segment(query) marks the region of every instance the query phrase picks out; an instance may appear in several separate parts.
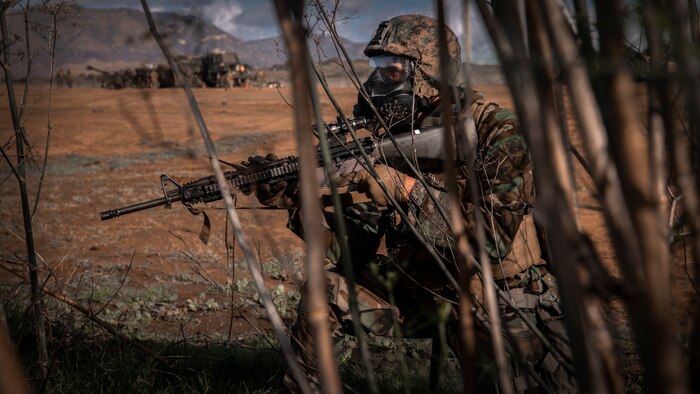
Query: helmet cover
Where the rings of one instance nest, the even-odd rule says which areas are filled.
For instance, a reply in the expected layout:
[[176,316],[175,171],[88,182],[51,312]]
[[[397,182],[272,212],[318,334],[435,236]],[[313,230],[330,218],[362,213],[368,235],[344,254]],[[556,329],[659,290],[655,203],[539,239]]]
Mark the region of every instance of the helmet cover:
[[[415,76],[414,93],[421,98],[431,98],[437,96],[439,92],[440,69],[438,35],[438,20],[427,16],[411,14],[412,15],[401,15],[380,23],[369,43],[364,50],[364,54],[370,58],[385,54],[407,57],[415,61]],[[455,83],[461,60],[460,56],[461,50],[457,37],[449,27],[445,25],[450,63],[450,83]]]

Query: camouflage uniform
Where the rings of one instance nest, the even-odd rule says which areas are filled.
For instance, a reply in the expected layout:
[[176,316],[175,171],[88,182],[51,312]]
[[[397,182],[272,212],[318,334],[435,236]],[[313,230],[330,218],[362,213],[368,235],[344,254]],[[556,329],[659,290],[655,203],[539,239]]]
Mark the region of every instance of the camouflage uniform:
[[63,87],[65,82],[65,72],[63,68],[59,68],[56,74],[56,79],[57,87]]
[[[545,333],[556,336],[564,354],[568,354],[554,280],[542,259],[532,216],[535,194],[531,163],[513,113],[474,93],[470,108],[477,136],[475,168],[479,178],[481,200],[477,207],[471,200],[466,168],[458,168],[462,213],[471,243],[476,248],[476,215],[480,215],[486,227],[486,248],[494,278],[501,289],[509,293],[513,302],[535,321]],[[458,301],[458,295],[430,255],[396,214],[373,203],[363,203],[344,207],[344,213],[355,275],[360,323],[366,334],[391,337],[399,330],[402,337],[432,338],[440,327],[447,327],[448,343],[457,354],[457,318],[455,310],[445,316],[445,306]],[[575,392],[575,383],[512,309],[501,303],[503,323],[520,355],[537,370],[542,378],[557,392]],[[333,339],[339,342],[345,334],[353,334],[354,330],[349,304],[348,287],[340,265],[340,252],[332,223],[332,213],[326,212],[327,244],[327,290]],[[457,278],[451,234],[424,187],[417,183],[405,204],[409,217],[429,243],[433,245],[452,275]],[[420,46],[436,45],[434,37],[426,37],[426,31],[434,32],[435,22],[431,18],[407,15],[381,24],[364,53],[369,56],[378,51],[404,53]],[[440,106],[434,84],[438,73],[436,59],[415,51],[408,53],[420,61],[415,73],[416,97],[431,98],[417,119],[416,128],[441,124]],[[299,307],[298,318],[292,330],[292,342],[299,361],[313,387],[318,388],[318,375],[307,302],[303,294]],[[511,373],[516,392],[536,391],[536,383],[514,361]],[[484,355],[483,366],[492,372],[489,381],[496,381],[488,331],[479,327],[480,351]],[[447,193],[439,176],[428,175],[431,191],[449,215]],[[481,280],[477,276],[470,282],[478,313],[484,313]],[[290,227],[303,237],[298,212],[291,214]],[[459,59],[459,47],[453,34],[450,48],[454,58]],[[290,375],[285,377],[285,387],[294,392],[298,389]],[[360,172],[342,177],[351,186]],[[400,29],[402,24],[419,25],[416,29]]]
[[260,88],[264,87],[265,82],[265,78],[264,71],[261,69],[260,69],[256,71],[255,76],[257,87]]
[[235,74],[233,70],[229,70],[224,74],[224,78],[223,85],[226,91],[227,90],[234,87],[235,85],[236,78]]
[[153,89],[158,89],[160,86],[160,84],[157,70],[155,69],[151,69],[148,74],[148,88]]
[[65,85],[69,88],[72,88],[73,86],[73,78],[72,73],[70,69],[67,69],[63,77]]

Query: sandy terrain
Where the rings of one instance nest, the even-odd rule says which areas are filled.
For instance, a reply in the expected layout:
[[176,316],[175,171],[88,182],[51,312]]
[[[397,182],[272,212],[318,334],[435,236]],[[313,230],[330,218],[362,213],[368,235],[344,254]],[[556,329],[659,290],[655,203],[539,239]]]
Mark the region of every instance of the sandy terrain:
[[[138,295],[149,289],[157,289],[157,302],[145,309],[151,316],[137,325],[124,327],[142,331],[147,326],[151,332],[218,335],[255,335],[254,326],[265,326],[265,319],[254,306],[255,299],[239,249],[234,250],[235,267],[227,262],[224,215],[218,203],[206,207],[213,223],[210,244],[204,245],[197,239],[203,218],[192,215],[179,203],[170,210],[157,208],[102,222],[99,212],[161,196],[159,177],[163,172],[182,182],[210,174],[201,138],[182,93],[173,89],[149,90],[57,89],[54,93],[48,168],[33,226],[42,266],[56,270],[48,285],[64,287],[73,298],[106,302],[118,288],[121,280],[127,276],[121,293]],[[250,155],[271,152],[286,156],[295,152],[292,108],[282,99],[292,100],[288,89],[236,89],[225,91],[221,89],[200,89],[195,92],[221,159],[237,163]],[[285,227],[287,213],[283,211],[243,209],[239,210],[249,243],[255,248],[262,263],[274,266],[266,271],[271,289],[292,292],[301,276],[303,245]],[[0,208],[0,256],[11,261],[26,253],[22,243],[21,210],[17,183],[4,160],[0,166],[2,204]],[[29,95],[26,124],[36,165],[40,167],[46,140],[48,89],[32,88]],[[680,252],[672,267],[676,313],[681,326],[687,326],[686,304],[694,297]],[[614,255],[607,243],[599,211],[582,208],[579,212],[584,229],[591,234],[607,266],[614,271]],[[586,207],[598,205],[591,195],[592,183],[577,165],[579,202]],[[4,90],[0,96],[0,139],[4,144],[11,136],[7,96]],[[512,105],[505,87],[481,87],[483,93],[507,107]],[[353,89],[335,89],[336,97],[349,114],[356,97]],[[39,179],[37,167],[27,176],[33,202]],[[243,208],[257,207],[257,202],[241,196],[237,204]],[[134,317],[123,310],[129,306],[116,307],[111,313],[130,319]],[[323,111],[329,121],[336,117],[330,105],[324,102]],[[290,297],[285,315],[290,319],[294,301]],[[232,295],[227,289],[230,284],[239,289]],[[11,280],[3,271],[0,279]],[[255,321],[241,315],[258,316]],[[13,146],[7,153],[15,154]]]

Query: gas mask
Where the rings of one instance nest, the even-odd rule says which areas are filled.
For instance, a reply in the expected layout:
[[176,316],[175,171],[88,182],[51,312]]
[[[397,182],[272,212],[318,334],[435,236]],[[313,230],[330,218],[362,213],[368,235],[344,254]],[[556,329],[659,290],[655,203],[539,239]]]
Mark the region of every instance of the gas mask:
[[[399,56],[385,54],[369,58],[371,73],[367,80],[363,85],[368,93],[372,102],[388,127],[393,132],[404,132],[410,130],[418,105],[414,96],[412,80],[414,69],[414,62],[407,58]],[[354,116],[363,116],[371,119],[375,117],[370,107],[364,98],[359,94],[357,104],[354,110]]]

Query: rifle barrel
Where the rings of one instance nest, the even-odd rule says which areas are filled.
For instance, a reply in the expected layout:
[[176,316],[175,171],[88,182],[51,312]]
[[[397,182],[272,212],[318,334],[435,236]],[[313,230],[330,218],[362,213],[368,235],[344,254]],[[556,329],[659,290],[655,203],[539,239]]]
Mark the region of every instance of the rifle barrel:
[[[111,209],[100,213],[101,219],[102,221],[118,217],[119,216],[143,210],[162,205],[166,205],[169,201],[164,197],[159,198],[135,204],[120,208]],[[172,202],[180,201],[180,195],[172,195],[169,200]]]

